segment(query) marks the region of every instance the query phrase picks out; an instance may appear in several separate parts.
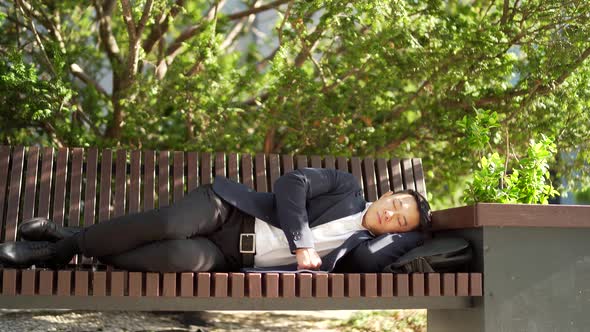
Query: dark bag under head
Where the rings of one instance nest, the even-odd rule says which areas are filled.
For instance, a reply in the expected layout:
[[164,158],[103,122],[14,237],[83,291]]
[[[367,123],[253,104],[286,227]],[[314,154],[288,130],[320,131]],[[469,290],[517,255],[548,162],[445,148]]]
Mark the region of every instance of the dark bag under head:
[[411,250],[402,256],[395,262],[385,267],[383,272],[400,273],[418,273],[441,272],[456,272],[462,269],[466,269],[473,256],[472,248],[467,240],[460,238],[435,238],[426,240],[424,244]]

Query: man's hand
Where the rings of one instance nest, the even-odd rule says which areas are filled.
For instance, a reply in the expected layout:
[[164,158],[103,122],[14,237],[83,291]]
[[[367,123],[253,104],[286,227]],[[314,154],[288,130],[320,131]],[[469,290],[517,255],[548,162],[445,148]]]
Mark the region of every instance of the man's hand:
[[322,262],[321,259],[317,253],[314,248],[300,248],[295,250],[297,260],[298,264],[297,268],[299,269],[318,270],[320,267]]

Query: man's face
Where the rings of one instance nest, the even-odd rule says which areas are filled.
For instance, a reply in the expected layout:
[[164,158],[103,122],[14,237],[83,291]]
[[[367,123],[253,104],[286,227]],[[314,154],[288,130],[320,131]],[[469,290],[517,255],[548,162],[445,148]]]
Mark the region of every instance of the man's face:
[[416,229],[419,224],[419,211],[417,203],[414,197],[408,193],[394,194],[391,190],[381,196],[378,200],[371,204],[368,209],[363,218],[362,225],[369,230],[376,236],[386,233],[392,233],[407,232]]

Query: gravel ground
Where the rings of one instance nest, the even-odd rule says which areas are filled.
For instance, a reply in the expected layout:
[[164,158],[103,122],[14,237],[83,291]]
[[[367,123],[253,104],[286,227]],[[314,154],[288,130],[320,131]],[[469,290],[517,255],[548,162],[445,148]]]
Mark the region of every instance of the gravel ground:
[[339,331],[332,327],[336,321],[350,317],[355,311],[281,311],[259,312],[240,311],[226,312],[217,311],[199,312],[132,312],[118,311],[108,312],[57,310],[0,310],[0,332],[38,332],[53,331],[92,332],[96,331],[107,332],[145,332],[200,331],[204,332],[231,331]]

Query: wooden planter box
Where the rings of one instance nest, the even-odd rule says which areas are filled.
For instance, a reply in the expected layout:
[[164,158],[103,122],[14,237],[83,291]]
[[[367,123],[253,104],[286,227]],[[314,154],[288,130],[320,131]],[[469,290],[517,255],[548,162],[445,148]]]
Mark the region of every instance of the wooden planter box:
[[435,236],[461,236],[470,240],[475,249],[475,258],[471,272],[482,272],[485,280],[482,297],[474,299],[474,308],[453,310],[428,310],[428,331],[587,331],[590,324],[590,240],[590,206],[479,203],[475,205],[436,211],[432,214],[436,231]]

